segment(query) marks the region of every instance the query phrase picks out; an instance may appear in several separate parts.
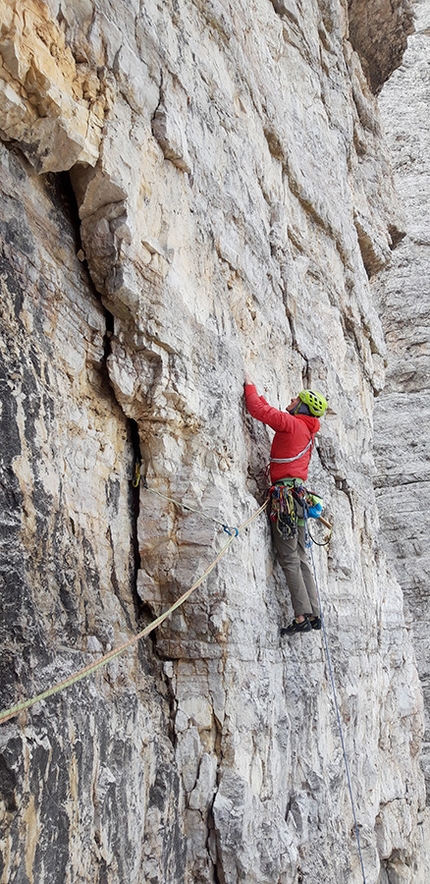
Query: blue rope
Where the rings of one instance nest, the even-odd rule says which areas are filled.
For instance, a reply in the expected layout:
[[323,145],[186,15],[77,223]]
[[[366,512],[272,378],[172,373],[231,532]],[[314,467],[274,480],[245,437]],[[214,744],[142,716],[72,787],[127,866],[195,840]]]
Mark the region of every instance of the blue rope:
[[[346,750],[340,713],[338,702],[333,670],[322,608],[320,592],[317,577],[312,545],[312,540],[309,545],[310,549],[315,583],[320,611],[320,616],[327,662],[334,702],[339,733],[345,766],[348,789],[351,803],[355,833],[363,880],[363,884],[366,884],[365,872],[360,837],[355,806],[352,784]],[[307,510],[304,506],[305,536],[307,532]]]

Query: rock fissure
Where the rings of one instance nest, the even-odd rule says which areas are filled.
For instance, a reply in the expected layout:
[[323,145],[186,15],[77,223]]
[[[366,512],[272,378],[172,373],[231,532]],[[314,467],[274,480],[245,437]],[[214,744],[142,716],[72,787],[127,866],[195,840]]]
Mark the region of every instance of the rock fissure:
[[140,512],[140,470],[142,462],[142,458],[139,435],[139,431],[137,423],[130,417],[129,421],[131,444],[133,455],[133,474],[131,478],[132,518],[132,529],[133,533],[132,542],[134,558],[134,585],[136,595],[137,593],[137,579],[138,573],[141,567],[141,560],[138,535],[138,528]]
[[[414,232],[392,249],[401,229],[378,115],[360,59],[374,91],[401,54],[409,24],[406,2],[378,0],[373,17],[362,3],[325,0],[322,5],[256,0],[251,9],[244,1],[116,3],[114,21],[106,3],[26,3],[2,2],[0,129],[9,149],[0,146],[2,205],[0,235],[6,263],[1,273],[5,334],[0,341],[2,410],[0,454],[4,503],[6,642],[2,693],[8,702],[39,673],[63,676],[80,653],[87,658],[122,642],[160,612],[202,573],[216,545],[213,525],[131,485],[136,460],[158,490],[228,522],[247,518],[257,506],[246,474],[257,475],[270,447],[270,432],[243,419],[243,370],[274,404],[305,383],[327,392],[333,412],[323,423],[308,482],[319,489],[336,527],[329,549],[315,550],[355,788],[370,884],[382,884],[390,874],[406,884],[425,884],[429,848],[419,761],[422,701],[401,593],[380,549],[371,449],[373,399],[383,384],[384,342],[373,293],[389,272],[388,257],[398,261],[426,235]],[[358,868],[341,758],[334,736],[332,704],[322,672],[322,645],[314,633],[280,645],[279,628],[292,614],[283,577],[268,555],[269,530],[265,519],[254,521],[198,591],[151,638],[111,664],[107,672],[70,690],[0,732],[6,775],[2,829],[8,844],[4,880],[21,873],[43,884],[64,880],[112,884],[116,881],[221,884],[346,880]],[[421,538],[395,524],[412,564],[407,573],[424,604]],[[395,346],[395,292],[387,286],[382,312]],[[393,454],[386,448],[377,475],[386,483]],[[77,205],[65,207],[69,168]],[[405,377],[413,355],[401,345]]]
[[[67,210],[70,223],[75,233],[75,248],[83,266],[86,270],[88,275],[88,287],[99,301],[105,317],[105,328],[103,350],[103,359],[99,366],[111,394],[122,410],[121,403],[116,399],[114,386],[110,382],[108,366],[108,360],[112,351],[111,341],[115,333],[115,318],[108,308],[102,305],[102,294],[98,290],[92,279],[89,266],[82,249],[81,234],[81,223],[75,191],[69,175],[67,172],[50,176],[56,188],[58,183],[58,198],[64,201]],[[130,504],[131,544],[133,559],[131,584],[132,596],[136,617],[141,617],[143,613],[142,603],[137,588],[138,575],[141,565],[141,561],[138,537],[138,528],[140,509],[140,484],[134,485],[136,464],[140,469],[142,462],[142,456],[138,425],[134,419],[128,417],[124,412],[124,417],[129,427],[129,434],[132,456],[132,460],[127,471],[128,475]],[[127,610],[127,605],[123,603],[115,567],[115,544],[110,525],[107,529],[107,537],[112,549],[112,558],[111,577],[112,585],[124,609],[128,624],[131,626]],[[155,647],[155,637],[151,633],[150,638]]]

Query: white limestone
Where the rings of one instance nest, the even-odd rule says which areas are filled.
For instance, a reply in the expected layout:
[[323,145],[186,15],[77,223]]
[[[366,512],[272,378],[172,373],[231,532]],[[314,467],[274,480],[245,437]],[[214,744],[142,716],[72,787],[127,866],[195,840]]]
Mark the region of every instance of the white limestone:
[[[9,2],[2,32],[1,150],[5,397],[7,416],[1,452],[7,516],[5,590],[7,625],[3,706],[69,673],[135,634],[190,587],[229,539],[221,526],[241,526],[263,503],[270,433],[243,411],[243,374],[247,369],[270,401],[283,408],[300,386],[313,385],[329,394],[330,406],[313,459],[309,484],[320,492],[334,530],[331,545],[314,550],[368,884],[426,884],[428,815],[420,763],[424,703],[401,591],[380,540],[372,445],[374,396],[383,388],[386,345],[373,285],[389,258],[401,224],[374,96],[349,38],[348,8],[340,2],[306,5],[265,2],[98,3],[55,1],[30,5],[36,24],[28,31],[21,5]],[[363,881],[322,633],[281,640],[279,629],[292,615],[283,576],[274,560],[267,518],[260,515],[234,542],[201,586],[149,638],[89,679],[2,726],[5,880],[170,884],[322,884]],[[79,218],[62,201],[65,180],[44,173],[70,170]],[[132,490],[137,433],[148,489]],[[29,85],[28,71],[40,72],[35,105]],[[211,521],[164,498],[179,500],[217,521]],[[393,37],[382,3],[379,19]],[[395,36],[402,39],[400,6]]]

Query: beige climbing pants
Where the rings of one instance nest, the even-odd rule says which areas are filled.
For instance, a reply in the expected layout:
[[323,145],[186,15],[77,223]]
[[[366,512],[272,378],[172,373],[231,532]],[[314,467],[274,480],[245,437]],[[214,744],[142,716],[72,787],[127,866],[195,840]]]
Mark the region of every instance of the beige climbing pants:
[[320,612],[315,584],[312,572],[308,562],[305,545],[304,526],[298,526],[298,532],[293,538],[283,539],[276,525],[272,523],[272,535],[279,562],[285,574],[290,593],[295,616],[306,615],[319,616]]

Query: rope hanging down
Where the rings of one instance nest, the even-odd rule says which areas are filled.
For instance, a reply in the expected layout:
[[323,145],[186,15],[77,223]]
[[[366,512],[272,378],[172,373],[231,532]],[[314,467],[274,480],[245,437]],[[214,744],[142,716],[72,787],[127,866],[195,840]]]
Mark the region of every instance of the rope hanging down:
[[[332,690],[338,728],[342,750],[346,774],[348,789],[351,805],[354,824],[354,828],[362,875],[363,884],[366,884],[366,878],[360,838],[351,779],[341,719],[333,670],[324,619],[314,557],[312,546],[312,537],[309,545],[314,577],[318,600],[325,652]],[[307,529],[307,518],[305,509],[305,525]]]
[[268,505],[267,499],[262,506],[237,529],[235,534],[231,534],[228,540],[216,557],[196,582],[167,610],[137,634],[117,648],[109,652],[93,663],[89,664],[57,684],[35,696],[19,703],[0,713],[0,724],[4,723],[26,709],[64,690],[68,687],[78,682],[99,669],[131,647],[163,623],[166,618],[184,603],[216,566],[234,540]]
[[233,533],[236,537],[238,534],[238,530],[236,527],[232,527],[208,515],[208,514],[201,510],[196,509],[189,505],[175,499],[149,487],[146,478],[142,476],[139,462],[135,462],[134,476],[132,482],[132,487],[137,488],[141,481],[144,488],[149,492],[188,511],[192,512],[222,527],[225,532],[230,535]]

